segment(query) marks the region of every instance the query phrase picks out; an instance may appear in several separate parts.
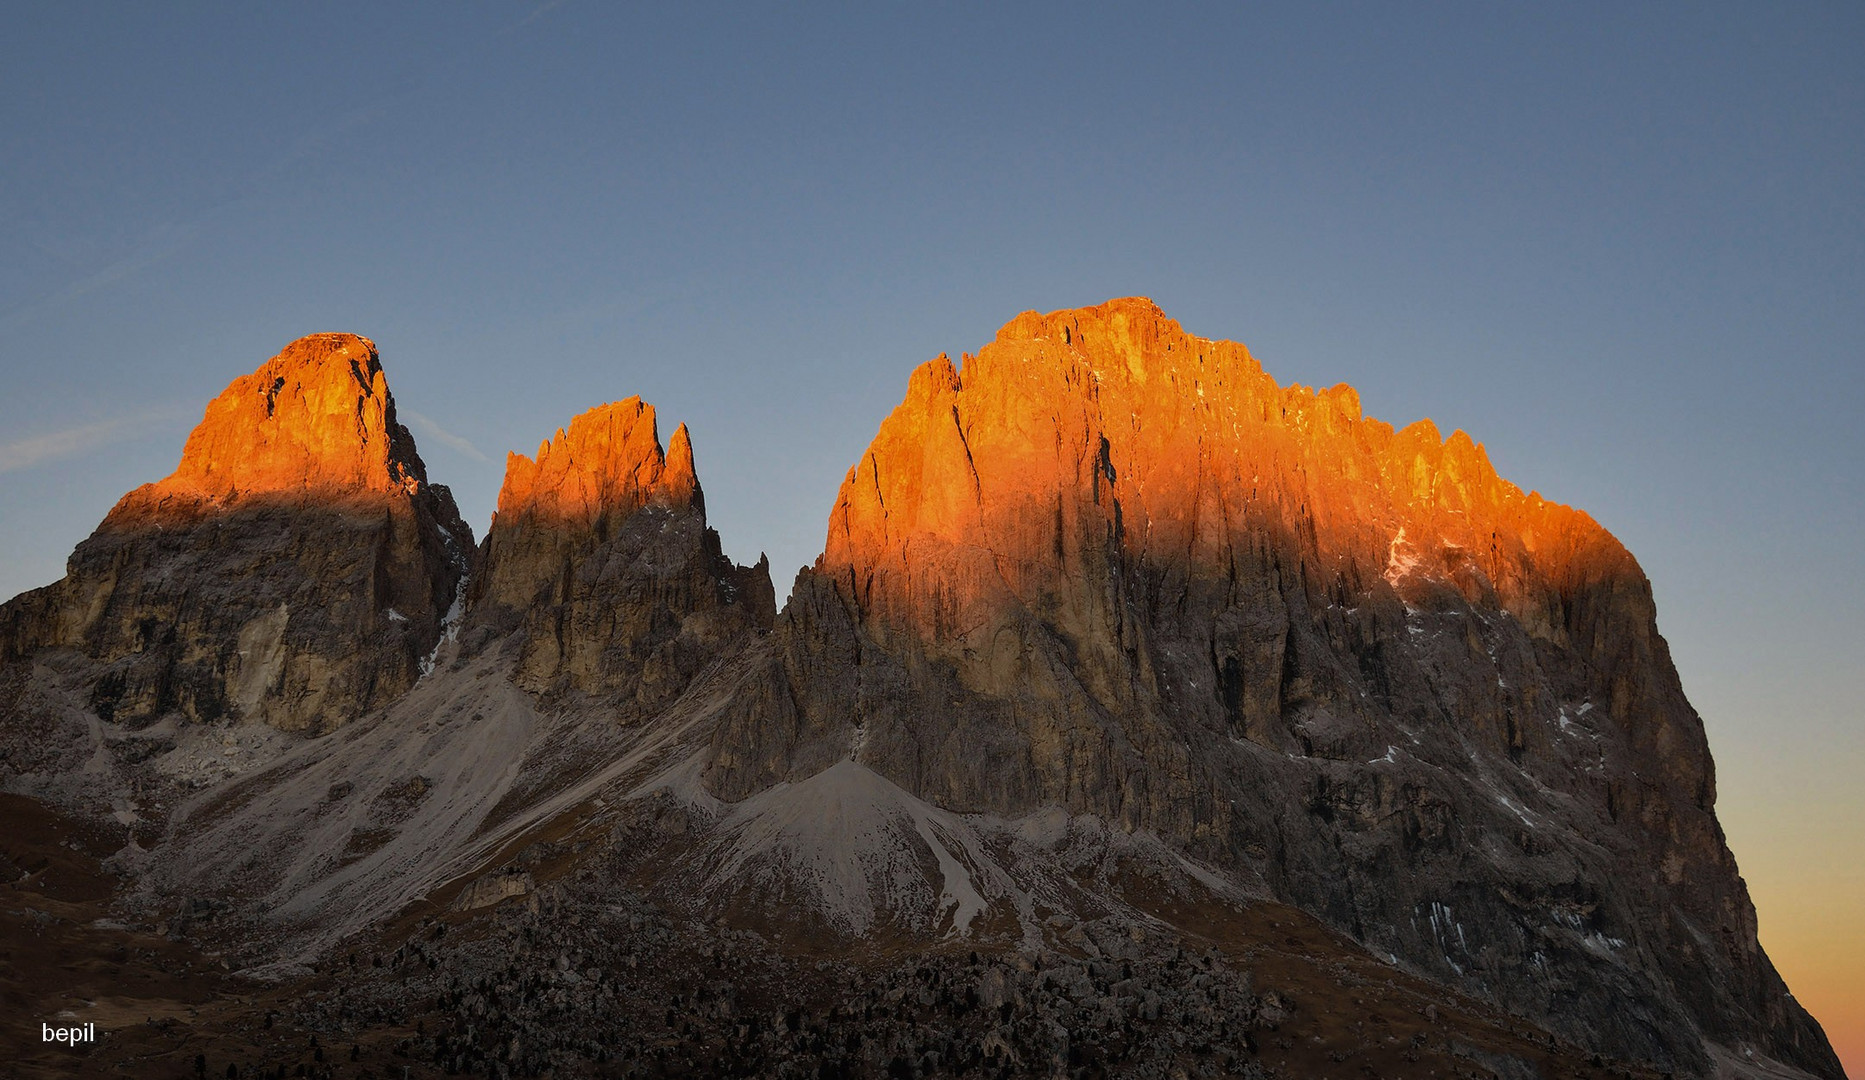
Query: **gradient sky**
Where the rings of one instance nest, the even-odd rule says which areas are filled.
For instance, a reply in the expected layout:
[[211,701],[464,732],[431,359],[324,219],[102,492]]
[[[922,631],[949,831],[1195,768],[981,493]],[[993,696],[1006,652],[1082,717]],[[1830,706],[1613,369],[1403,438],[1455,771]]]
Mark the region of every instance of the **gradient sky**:
[[1835,5],[1401,5],[1197,8],[676,5],[659,12],[573,1],[531,5],[7,5],[0,116],[0,596],[48,582],[122,491],[170,472],[206,400],[301,333],[349,329],[377,340],[397,401],[431,469],[483,534],[509,449],[528,451],[583,408],[637,393],[691,429],[712,521],[741,562],[770,551],[780,592],[819,549],[836,487],[923,359],[977,349],[1014,314],[1148,294],[1193,333],[1243,341],[1281,382],[1355,384],[1370,415],[1468,429],[1510,480],[1586,509],[1629,545],[1653,580],[1665,632],[1720,764],[1720,815],[1759,906],[1762,940],[1858,1077],[1865,1074],[1865,554],[1865,6]]

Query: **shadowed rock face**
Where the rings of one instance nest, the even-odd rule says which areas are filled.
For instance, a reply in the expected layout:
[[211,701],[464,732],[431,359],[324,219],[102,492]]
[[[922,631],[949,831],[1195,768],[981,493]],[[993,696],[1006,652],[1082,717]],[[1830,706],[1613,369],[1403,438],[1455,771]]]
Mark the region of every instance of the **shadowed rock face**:
[[404,692],[416,680],[469,567],[473,541],[446,487],[430,484],[410,433],[398,423],[374,343],[352,334],[317,334],[295,341],[256,371],[235,381],[209,405],[172,476],[129,492],[71,557],[65,579],[0,607],[0,658],[12,664],[51,650],[91,661],[79,677],[98,716],[132,728],[174,711],[192,720],[247,717],[290,731],[334,728]]
[[723,555],[717,533],[708,527],[688,433],[681,424],[664,453],[653,407],[633,397],[585,412],[539,447],[536,459],[510,454],[497,512],[480,554],[481,570],[472,587],[465,642],[469,651],[509,636],[518,655],[513,681],[534,692],[569,690],[617,697],[631,716],[649,715],[671,703],[705,664],[743,631],[770,628],[775,604],[766,561],[739,568]]
[[[154,860],[130,852],[122,861],[138,870],[139,902],[161,909],[178,897],[237,897],[248,963],[294,962],[396,913],[535,829],[548,832],[585,807],[618,801],[684,752],[683,730],[706,723],[713,702],[737,682],[733,657],[759,649],[772,620],[773,596],[764,565],[737,568],[720,553],[718,537],[707,528],[689,440],[682,428],[663,452],[651,407],[634,398],[586,412],[541,447],[535,460],[513,454],[494,523],[481,549],[460,617],[433,652],[429,675],[392,703],[323,738],[300,741],[240,774],[221,777],[178,803]],[[126,763],[119,788],[156,787],[164,775],[191,778],[191,746],[179,738],[175,749],[153,748],[147,761]],[[509,881],[489,888],[488,907],[507,897]]]
[[1017,318],[960,371],[943,357],[924,365],[841,488],[819,564],[799,577],[762,672],[746,684],[713,739],[703,783],[717,797],[734,801],[853,758],[941,809],[1020,815],[1050,804],[1165,837],[1329,921],[1371,947],[1608,1052],[1703,1070],[1702,1038],[1746,1044],[1828,1076],[1840,1073],[1820,1030],[1789,996],[1756,941],[1754,912],[1714,815],[1714,769],[1657,627],[1649,585],[1632,556],[1592,519],[1500,480],[1479,444],[1420,422],[1402,430],[1362,416],[1354,391],[1279,387],[1238,344],[1192,337],[1145,299]]

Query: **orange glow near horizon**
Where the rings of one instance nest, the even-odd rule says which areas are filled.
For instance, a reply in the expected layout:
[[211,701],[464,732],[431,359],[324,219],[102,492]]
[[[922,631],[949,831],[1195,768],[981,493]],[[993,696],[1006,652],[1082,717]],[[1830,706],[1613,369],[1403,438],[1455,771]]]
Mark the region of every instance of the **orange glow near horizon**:
[[[1794,799],[1790,790],[1745,791],[1747,813],[1729,813],[1726,799],[1723,822],[1756,906],[1760,942],[1795,998],[1818,1020],[1850,1077],[1865,1077],[1865,926],[1865,865],[1834,857],[1834,853],[1865,849],[1865,799],[1834,764],[1807,775],[1771,777],[1775,782],[1832,791],[1831,797],[1810,802]],[[1816,817],[1808,807],[1826,808]]]
[[[1857,904],[1835,905],[1811,897],[1791,914],[1806,921],[1801,926],[1781,934],[1768,931],[1765,917],[1760,935],[1762,944],[1795,997],[1820,1024],[1849,1077],[1865,1075],[1865,986],[1860,985],[1860,972],[1865,970],[1865,943],[1852,925],[1859,911]],[[1778,911],[1784,905],[1769,904]]]

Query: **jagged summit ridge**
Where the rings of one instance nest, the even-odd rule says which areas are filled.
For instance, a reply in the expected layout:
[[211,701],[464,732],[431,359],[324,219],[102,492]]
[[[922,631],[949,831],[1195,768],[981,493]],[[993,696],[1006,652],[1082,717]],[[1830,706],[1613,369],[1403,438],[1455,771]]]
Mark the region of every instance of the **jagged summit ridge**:
[[536,458],[510,453],[494,521],[484,543],[468,599],[467,640],[479,647],[503,640],[519,651],[517,680],[533,691],[568,690],[623,695],[630,713],[663,707],[682,691],[700,665],[747,629],[769,627],[775,609],[767,562],[740,568],[724,556],[717,533],[708,527],[690,437],[683,423],[663,450],[654,407],[632,397],[588,410],[539,446]]
[[506,472],[499,496],[497,513],[501,519],[527,515],[559,521],[569,526],[591,527],[603,516],[623,518],[644,506],[682,507],[701,498],[688,432],[684,424],[678,426],[665,453],[659,440],[655,410],[635,396],[588,410],[539,446],[535,459],[516,453],[508,454]]
[[914,372],[906,396],[840,489],[819,568],[843,581],[851,597],[882,618],[903,620],[942,639],[958,627],[974,637],[985,623],[965,615],[966,604],[1032,603],[1104,540],[1139,558],[1222,569],[1234,559],[1239,539],[1272,527],[1299,526],[1317,562],[1303,571],[1332,576],[1347,591],[1380,579],[1418,601],[1434,587],[1451,587],[1473,600],[1487,589],[1510,611],[1548,634],[1559,634],[1527,578],[1563,583],[1603,573],[1638,574],[1629,554],[1587,515],[1523,492],[1497,475],[1483,448],[1460,430],[1443,439],[1428,419],[1401,430],[1362,415],[1358,394],[1345,384],[1322,391],[1279,386],[1240,344],[1194,337],[1145,298],[1127,298],[1090,308],[1017,317],[959,371],[942,355]]
[[258,500],[289,503],[366,501],[418,492],[426,483],[426,471],[410,433],[398,421],[375,344],[367,338],[347,333],[318,333],[297,339],[251,374],[236,379],[208,405],[203,418],[189,436],[177,468],[169,477],[129,493],[107,520],[127,528],[142,514]]

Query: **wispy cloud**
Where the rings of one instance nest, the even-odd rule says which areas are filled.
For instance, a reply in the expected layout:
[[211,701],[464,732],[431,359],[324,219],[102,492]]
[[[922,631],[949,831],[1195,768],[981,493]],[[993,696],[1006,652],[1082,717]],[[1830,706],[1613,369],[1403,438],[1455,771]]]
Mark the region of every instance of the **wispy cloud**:
[[91,452],[111,444],[134,438],[178,416],[178,411],[171,408],[160,408],[126,416],[67,428],[0,444],[0,474],[31,468],[54,461]]
[[515,25],[508,27],[500,32],[500,37],[513,30],[522,28],[531,24],[555,8],[562,6],[563,0],[550,0],[532,11]]
[[0,313],[0,329],[11,329],[24,323],[44,310],[58,306],[137,275],[162,263],[185,249],[199,232],[196,224],[164,223],[156,228],[127,254],[99,269],[65,285]]
[[423,435],[461,454],[481,462],[489,461],[488,457],[474,446],[470,441],[441,427],[437,422],[423,414],[410,409],[397,410]]
[[[523,16],[509,22],[479,40],[442,57],[427,70],[402,79],[395,89],[331,120],[302,130],[280,155],[226,188],[219,198],[182,220],[159,222],[143,238],[103,266],[9,307],[0,308],[0,331],[12,329],[79,298],[143,274],[187,249],[233,207],[263,199],[282,177],[297,175],[304,161],[330,156],[331,149],[341,146],[357,131],[390,116],[400,104],[436,87],[448,73],[482,63],[509,36],[524,29],[564,4],[567,0],[545,0]],[[476,450],[461,450],[471,456],[484,459]],[[0,473],[15,466],[0,465]],[[35,242],[43,251],[48,245]]]

